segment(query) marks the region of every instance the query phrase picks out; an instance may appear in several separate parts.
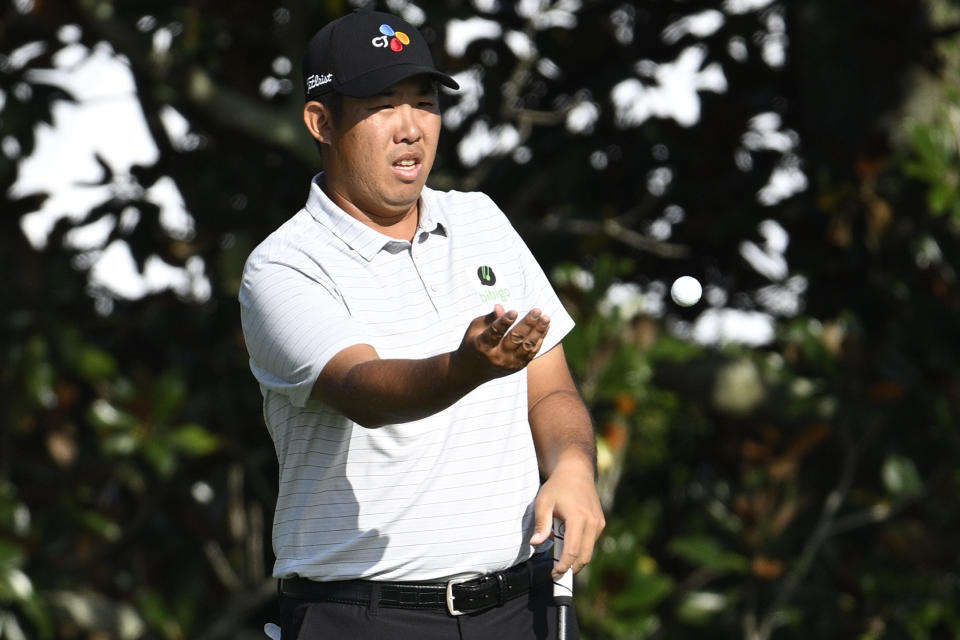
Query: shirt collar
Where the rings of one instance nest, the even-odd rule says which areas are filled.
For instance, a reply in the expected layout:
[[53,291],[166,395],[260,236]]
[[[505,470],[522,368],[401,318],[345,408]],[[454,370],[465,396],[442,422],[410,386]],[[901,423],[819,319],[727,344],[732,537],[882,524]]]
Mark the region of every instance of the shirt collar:
[[418,236],[425,232],[432,235],[448,236],[449,225],[443,210],[438,201],[437,194],[438,193],[428,187],[424,187],[421,193],[420,206],[420,215],[418,225]]
[[[377,231],[348,214],[331,200],[320,186],[323,174],[321,171],[312,179],[309,193],[305,208],[315,220],[328,229],[342,241],[368,261],[372,260],[376,254],[388,246],[394,246],[398,243],[409,244],[405,241],[398,240]],[[441,208],[436,205],[433,190],[425,187],[421,194],[417,236],[421,241],[430,235],[447,236],[447,227]]]

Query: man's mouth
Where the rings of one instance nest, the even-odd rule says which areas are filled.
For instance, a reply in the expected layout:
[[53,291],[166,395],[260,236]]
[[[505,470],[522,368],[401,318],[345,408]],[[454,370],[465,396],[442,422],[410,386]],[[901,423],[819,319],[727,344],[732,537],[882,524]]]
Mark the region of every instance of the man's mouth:
[[392,166],[395,174],[403,180],[415,181],[419,176],[420,170],[422,165],[419,159],[415,157],[406,157],[395,161]]

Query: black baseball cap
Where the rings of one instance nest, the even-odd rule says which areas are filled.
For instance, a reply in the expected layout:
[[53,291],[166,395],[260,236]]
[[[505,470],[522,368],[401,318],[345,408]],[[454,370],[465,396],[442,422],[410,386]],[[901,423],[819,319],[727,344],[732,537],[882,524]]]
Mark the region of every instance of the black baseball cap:
[[425,74],[437,79],[440,83],[453,89],[459,89],[458,82],[437,69],[425,40],[417,29],[399,17],[385,13],[360,9],[326,24],[314,35],[308,44],[303,63],[303,78],[307,102],[334,91],[352,97],[367,97],[375,95],[392,85],[414,75]]

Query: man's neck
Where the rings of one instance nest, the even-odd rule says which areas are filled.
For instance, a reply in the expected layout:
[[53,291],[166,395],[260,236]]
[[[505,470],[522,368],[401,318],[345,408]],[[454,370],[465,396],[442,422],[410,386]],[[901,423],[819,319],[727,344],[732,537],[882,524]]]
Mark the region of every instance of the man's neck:
[[406,212],[387,215],[380,215],[359,207],[334,189],[329,188],[322,176],[318,184],[334,204],[341,208],[347,214],[373,229],[387,236],[402,240],[412,241],[417,232],[422,195]]

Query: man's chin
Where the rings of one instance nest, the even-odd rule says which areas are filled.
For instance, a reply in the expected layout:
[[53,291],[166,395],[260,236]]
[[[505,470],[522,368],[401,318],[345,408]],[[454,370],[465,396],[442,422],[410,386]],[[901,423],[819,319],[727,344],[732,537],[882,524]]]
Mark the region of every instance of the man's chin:
[[397,187],[386,201],[389,206],[400,209],[410,206],[417,202],[421,194],[424,184],[420,181],[399,184]]

